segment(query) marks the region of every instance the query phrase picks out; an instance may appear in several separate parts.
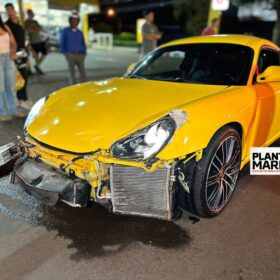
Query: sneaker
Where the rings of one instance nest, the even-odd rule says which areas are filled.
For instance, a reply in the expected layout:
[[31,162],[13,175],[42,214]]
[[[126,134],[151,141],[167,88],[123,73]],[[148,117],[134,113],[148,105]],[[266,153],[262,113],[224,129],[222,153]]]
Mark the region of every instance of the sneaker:
[[37,73],[37,74],[42,75],[44,75],[43,71],[42,71],[38,65],[35,65],[34,67]]
[[25,101],[21,101],[21,103],[20,107],[25,108],[23,109],[30,110],[32,108],[33,104],[31,101],[27,100]]
[[16,112],[14,116],[18,118],[26,118],[27,116],[28,115],[22,112]]
[[16,99],[16,107],[21,107],[21,102],[23,101]]
[[7,122],[12,120],[13,119],[12,116],[5,115],[7,116],[1,116],[0,119],[2,122]]

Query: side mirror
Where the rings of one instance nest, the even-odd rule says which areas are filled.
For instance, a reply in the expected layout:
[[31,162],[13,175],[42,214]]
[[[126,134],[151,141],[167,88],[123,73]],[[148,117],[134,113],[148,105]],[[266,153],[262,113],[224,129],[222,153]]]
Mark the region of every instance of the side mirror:
[[280,66],[269,66],[265,71],[257,76],[257,83],[261,83],[276,82],[280,82]]
[[126,71],[126,74],[128,74],[133,71],[136,67],[137,63],[133,63],[129,65]]

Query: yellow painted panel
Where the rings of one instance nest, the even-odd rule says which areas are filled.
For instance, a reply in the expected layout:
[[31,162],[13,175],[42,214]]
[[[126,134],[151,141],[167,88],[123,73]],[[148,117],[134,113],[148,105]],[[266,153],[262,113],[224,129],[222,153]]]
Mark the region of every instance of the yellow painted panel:
[[[118,78],[82,84],[66,88],[52,94],[36,118],[27,128],[30,135],[39,141],[52,147],[64,150],[70,153],[87,153],[95,151],[100,151],[94,157],[101,162],[124,164],[146,168],[145,164],[140,162],[131,162],[124,160],[117,160],[108,153],[112,144],[119,140],[167,115],[171,110],[180,109],[187,112],[188,118],[187,123],[176,131],[172,140],[157,156],[160,165],[165,161],[169,162],[177,158],[181,158],[191,153],[198,152],[205,148],[215,133],[223,126],[233,122],[241,125],[243,134],[243,152],[242,157],[244,161],[248,160],[249,148],[255,145],[261,146],[267,144],[280,135],[280,121],[276,119],[269,121],[269,116],[279,118],[280,105],[279,98],[271,98],[272,93],[279,94],[279,85],[268,86],[262,85],[258,90],[252,82],[255,73],[260,47],[266,45],[277,48],[272,42],[254,37],[238,35],[234,36],[210,36],[189,38],[166,44],[170,45],[193,43],[234,43],[250,46],[254,51],[255,55],[248,84],[244,86],[223,86],[196,84],[190,84],[123,78]],[[271,115],[272,107],[275,113]]]

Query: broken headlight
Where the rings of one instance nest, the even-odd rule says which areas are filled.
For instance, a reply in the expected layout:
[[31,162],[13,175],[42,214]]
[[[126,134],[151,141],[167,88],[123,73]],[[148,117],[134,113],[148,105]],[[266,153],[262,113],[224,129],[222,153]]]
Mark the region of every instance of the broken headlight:
[[172,137],[176,129],[176,124],[174,120],[169,116],[168,116],[154,123],[146,128],[139,131],[131,135],[126,138],[122,139],[117,142],[111,147],[111,151],[113,155],[118,158],[129,159],[134,159],[145,160],[155,155],[163,149],[168,143]]
[[44,105],[48,97],[47,96],[40,99],[35,103],[30,111],[26,120],[24,124],[24,129],[26,129],[29,124],[33,121],[40,111]]

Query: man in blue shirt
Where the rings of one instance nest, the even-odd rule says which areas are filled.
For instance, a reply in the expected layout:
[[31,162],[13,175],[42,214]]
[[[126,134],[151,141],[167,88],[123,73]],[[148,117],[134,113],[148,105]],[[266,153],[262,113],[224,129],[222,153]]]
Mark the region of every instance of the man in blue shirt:
[[73,12],[69,19],[70,26],[64,29],[61,34],[59,40],[59,47],[60,51],[64,54],[67,60],[70,74],[70,84],[76,84],[75,73],[75,66],[77,65],[80,74],[81,82],[86,82],[86,75],[85,71],[84,62],[86,54],[86,47],[84,37],[82,32],[78,29],[78,25],[80,20],[78,13]]

